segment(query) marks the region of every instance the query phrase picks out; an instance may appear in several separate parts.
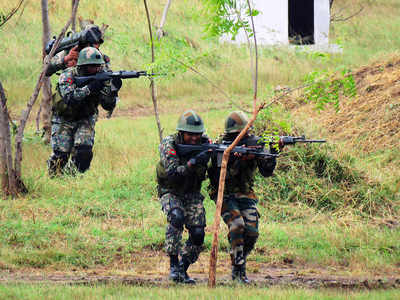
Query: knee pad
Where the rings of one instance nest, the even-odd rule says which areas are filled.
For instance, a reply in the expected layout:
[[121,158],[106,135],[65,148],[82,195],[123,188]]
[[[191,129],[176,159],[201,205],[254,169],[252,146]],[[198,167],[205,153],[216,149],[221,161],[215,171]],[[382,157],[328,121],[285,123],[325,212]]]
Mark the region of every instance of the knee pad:
[[182,210],[182,209],[176,207],[171,210],[169,214],[170,220],[170,224],[176,228],[181,229],[183,229],[184,221],[184,213]]
[[78,171],[82,173],[89,169],[91,161],[93,157],[92,146],[85,145],[81,145],[77,147],[76,146],[74,155],[72,159]]
[[251,252],[255,245],[258,238],[258,233],[254,233],[250,236],[246,235],[245,237],[244,244],[244,255],[246,256]]
[[195,246],[200,246],[203,244],[205,235],[204,227],[202,226],[194,226],[189,228],[189,235],[190,239]]

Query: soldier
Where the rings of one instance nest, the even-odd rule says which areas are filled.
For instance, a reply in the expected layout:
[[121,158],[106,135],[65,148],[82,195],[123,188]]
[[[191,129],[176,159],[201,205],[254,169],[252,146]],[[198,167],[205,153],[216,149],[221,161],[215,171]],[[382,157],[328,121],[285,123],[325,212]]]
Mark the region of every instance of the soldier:
[[[176,129],[178,132],[163,139],[159,146],[160,156],[160,161],[157,167],[158,192],[163,212],[167,215],[166,242],[165,241],[166,251],[170,258],[170,270],[169,279],[175,282],[181,282],[194,285],[195,281],[187,273],[188,266],[196,261],[203,247],[205,233],[204,229],[206,225],[205,210],[203,204],[204,197],[200,192],[202,182],[205,178],[207,167],[211,152],[207,151],[202,152],[193,157],[184,157],[180,156],[176,149],[176,144],[200,144],[209,143],[208,137],[204,134],[205,130],[203,122],[199,115],[192,110],[188,110],[180,116]],[[181,248],[181,242],[184,225],[188,231],[189,236],[182,250]],[[181,258],[179,261],[179,254]]]
[[[253,155],[241,155],[237,153],[229,158],[227,169],[224,194],[221,215],[229,230],[228,239],[231,247],[230,251],[232,267],[232,279],[247,284],[250,282],[246,275],[246,258],[254,247],[258,237],[258,227],[259,213],[256,207],[258,201],[253,190],[254,178],[257,167],[263,177],[271,176],[276,165],[276,161],[275,157],[256,157]],[[230,113],[225,122],[225,129],[224,133],[215,143],[232,142],[246,125],[248,121],[247,117],[243,111],[235,111]],[[209,191],[211,199],[216,200],[218,192],[220,168],[217,161],[217,155],[211,156],[211,163],[208,170],[208,174],[210,181]],[[257,144],[258,137],[250,134],[246,134],[241,141],[239,145],[253,146]],[[270,149],[270,153],[276,153],[276,149]]]
[[[102,37],[102,33],[97,25],[89,24],[85,28],[87,39],[87,43],[83,45],[77,45],[68,51],[66,50],[60,52],[55,55],[51,60],[45,76],[50,76],[57,72],[57,71],[64,70],[67,68],[76,66],[80,50],[86,47],[94,47],[98,49],[104,41]],[[110,61],[109,57],[103,54],[102,54],[108,70],[109,66],[108,65]]]
[[48,169],[50,177],[56,175],[63,171],[71,154],[71,164],[72,170],[76,170],[82,173],[86,171],[89,167],[93,156],[92,148],[94,143],[95,129],[95,124],[97,120],[99,103],[106,110],[111,111],[115,106],[117,93],[122,84],[121,79],[115,79],[105,82],[94,80],[87,85],[82,87],[77,87],[74,82],[75,76],[87,76],[95,74],[102,71],[104,63],[103,57],[99,51],[93,47],[87,47],[80,51],[76,67],[66,69],[60,76],[57,88],[57,93],[53,105],[52,130],[51,143],[53,152],[48,160]]

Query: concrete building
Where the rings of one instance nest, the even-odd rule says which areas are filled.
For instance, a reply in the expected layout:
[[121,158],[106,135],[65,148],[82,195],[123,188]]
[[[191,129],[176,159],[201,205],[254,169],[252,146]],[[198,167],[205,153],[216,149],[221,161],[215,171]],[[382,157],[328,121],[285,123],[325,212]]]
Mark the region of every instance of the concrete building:
[[[259,10],[260,14],[254,17],[257,40],[259,45],[285,45],[289,44],[304,45],[316,45],[327,46],[329,42],[330,10],[329,0],[250,0],[253,4],[253,8]],[[243,31],[238,34],[234,43],[247,43],[247,37]],[[243,7],[247,7],[247,0],[239,0]],[[222,40],[227,41],[232,40],[227,36],[223,36]]]

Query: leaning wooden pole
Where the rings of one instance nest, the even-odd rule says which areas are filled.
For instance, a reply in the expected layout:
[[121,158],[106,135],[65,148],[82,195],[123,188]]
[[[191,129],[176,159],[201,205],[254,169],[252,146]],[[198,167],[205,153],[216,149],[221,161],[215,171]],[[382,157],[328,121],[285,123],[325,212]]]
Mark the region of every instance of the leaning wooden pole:
[[251,118],[243,130],[239,134],[232,143],[224,152],[222,159],[220,172],[218,193],[216,205],[216,210],[214,218],[213,233],[213,239],[211,251],[210,256],[209,277],[208,282],[208,286],[215,289],[216,283],[216,270],[218,251],[218,239],[222,206],[224,194],[224,190],[227,166],[230,154],[232,150],[239,142],[244,136],[255,121],[260,110],[264,108],[265,102],[257,107],[257,92],[258,70],[258,60],[257,43],[254,24],[251,7],[249,0],[247,0],[251,22],[252,24],[253,36],[255,44],[255,66],[253,79],[254,79],[253,113]]

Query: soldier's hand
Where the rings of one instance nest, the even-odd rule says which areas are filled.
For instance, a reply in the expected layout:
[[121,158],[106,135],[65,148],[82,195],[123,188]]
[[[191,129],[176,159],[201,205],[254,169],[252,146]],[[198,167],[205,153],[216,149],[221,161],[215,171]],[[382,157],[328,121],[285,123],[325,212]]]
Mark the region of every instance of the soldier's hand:
[[210,150],[206,150],[201,152],[194,157],[189,160],[189,164],[192,165],[207,165],[208,162],[211,156],[212,151]]
[[112,91],[119,91],[122,86],[122,80],[119,78],[112,78],[111,82],[112,86]]
[[78,49],[78,45],[74,47],[69,51],[69,52],[64,58],[64,63],[67,67],[71,67],[76,65],[78,59],[79,53]]
[[91,94],[95,94],[99,93],[104,86],[104,82],[102,81],[96,80],[92,80],[87,86]]

